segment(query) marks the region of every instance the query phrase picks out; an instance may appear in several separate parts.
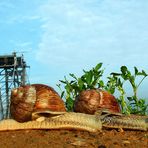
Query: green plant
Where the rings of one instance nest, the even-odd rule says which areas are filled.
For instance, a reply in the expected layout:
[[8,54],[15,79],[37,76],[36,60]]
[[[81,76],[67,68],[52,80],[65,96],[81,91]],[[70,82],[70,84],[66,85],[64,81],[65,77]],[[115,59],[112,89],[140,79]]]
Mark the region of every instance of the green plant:
[[[134,67],[134,74],[132,74],[126,66],[122,66],[120,70],[121,70],[121,73],[117,73],[113,72],[107,78],[107,83],[106,83],[102,80],[103,72],[104,74],[104,69],[102,69],[102,63],[99,63],[89,71],[83,70],[84,74],[80,77],[76,77],[73,73],[68,75],[72,78],[72,80],[68,80],[65,75],[64,80],[60,80],[61,83],[64,84],[64,91],[62,91],[61,84],[57,84],[61,91],[61,97],[65,99],[66,106],[68,110],[68,111],[72,111],[73,105],[74,100],[79,93],[80,91],[88,89],[99,88],[106,90],[112,94],[115,94],[117,90],[119,93],[119,97],[116,97],[121,107],[122,111],[122,113],[129,114],[131,113],[136,114],[146,114],[147,112],[148,105],[146,103],[144,98],[138,98],[137,93],[139,87],[147,76],[148,76],[148,75],[143,69],[140,73],[136,67]],[[125,96],[127,95],[123,85],[125,85],[127,81],[130,82],[131,86],[132,86],[133,94],[132,96]],[[142,78],[138,84],[137,85],[136,80],[138,76],[142,76]]]
[[111,73],[109,77],[107,77],[108,80],[106,85],[104,85],[103,89],[104,89],[114,95],[115,95],[115,92],[118,91],[120,95],[118,96],[120,97],[116,97],[117,100],[121,107],[122,113],[126,113],[128,114],[131,112],[128,110],[127,103],[125,100],[126,96],[126,93],[123,87],[124,82],[121,82],[121,79],[119,77],[120,74],[115,73],[113,74]]
[[73,106],[73,102],[76,97],[79,93],[79,92],[83,90],[96,88],[101,87],[103,81],[99,79],[101,78],[104,71],[104,69],[101,69],[102,65],[102,63],[100,63],[95,66],[95,67],[88,71],[84,70],[83,71],[84,74],[80,77],[76,77],[75,75],[70,73],[69,75],[72,79],[73,80],[69,80],[65,77],[64,76],[64,80],[60,80],[61,83],[65,85],[64,87],[65,89],[63,92],[61,88],[61,84],[57,84],[57,85],[60,89],[62,91],[61,95],[62,99],[63,98],[63,96],[66,101],[66,106],[69,111],[72,110]]
[[[118,90],[120,93],[120,95],[118,99],[119,103],[121,104],[122,112],[128,114],[132,113],[135,114],[142,114],[142,115],[146,114],[148,106],[146,103],[144,98],[138,98],[138,96],[137,95],[139,86],[141,85],[144,80],[148,75],[143,69],[140,73],[136,67],[134,67],[134,74],[132,74],[126,66],[122,66],[120,70],[121,70],[121,73],[111,73],[112,77],[115,81],[115,86]],[[125,100],[126,97],[125,96],[126,93],[123,87],[123,85],[128,81],[132,87],[133,93],[133,95],[132,96],[128,96],[127,99],[128,101]],[[142,77],[138,84],[137,82],[136,84],[137,77],[138,77],[140,76]]]

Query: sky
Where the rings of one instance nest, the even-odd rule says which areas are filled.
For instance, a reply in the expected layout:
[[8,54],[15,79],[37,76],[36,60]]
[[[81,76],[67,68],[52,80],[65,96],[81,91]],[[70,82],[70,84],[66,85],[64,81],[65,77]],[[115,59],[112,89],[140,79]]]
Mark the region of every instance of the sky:
[[[9,54],[15,51],[18,55],[23,53],[27,63],[30,67],[27,72],[30,83],[39,83],[48,84],[58,91],[56,84],[71,72],[78,76],[82,75],[82,69],[88,70],[95,66],[98,63],[102,62],[104,67],[106,68],[106,76],[112,72],[119,72],[122,65],[126,65],[131,71],[135,65],[140,70],[144,69],[147,73],[148,71],[148,0],[69,0],[0,0],[0,55]],[[139,95],[148,99],[148,93],[147,89],[148,83],[148,79],[146,79],[140,88]]]

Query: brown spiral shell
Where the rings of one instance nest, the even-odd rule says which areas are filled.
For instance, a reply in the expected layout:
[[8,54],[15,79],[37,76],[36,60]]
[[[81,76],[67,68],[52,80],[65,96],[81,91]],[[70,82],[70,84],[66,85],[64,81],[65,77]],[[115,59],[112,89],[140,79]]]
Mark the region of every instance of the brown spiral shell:
[[106,91],[99,89],[91,89],[89,90],[85,90],[81,92],[80,93],[76,98],[75,102],[74,103],[74,111],[77,112],[85,113],[90,114],[94,114],[97,110],[101,108],[108,109],[109,111],[119,113],[120,111],[120,107],[117,101],[113,95]]
[[31,120],[32,116],[32,113],[35,111],[42,110],[61,111],[66,111],[66,109],[63,101],[58,94],[53,88],[46,85],[40,84],[31,84],[33,85],[28,85],[22,86],[11,91],[11,98],[10,111],[12,118],[16,120],[16,121],[23,122]]
[[65,108],[63,100],[62,100],[58,94],[53,88],[46,85],[40,84],[34,84],[31,86],[35,86],[36,90],[36,93],[37,99],[35,103],[34,111],[45,109],[48,109],[52,111],[66,111],[66,108]]

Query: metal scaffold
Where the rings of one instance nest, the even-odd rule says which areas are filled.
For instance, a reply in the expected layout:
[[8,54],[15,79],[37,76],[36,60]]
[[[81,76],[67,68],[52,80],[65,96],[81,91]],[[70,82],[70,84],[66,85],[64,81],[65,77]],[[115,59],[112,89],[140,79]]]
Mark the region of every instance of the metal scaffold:
[[24,59],[23,55],[19,56],[18,57],[15,51],[12,55],[6,55],[0,56],[0,120],[3,119],[9,118],[10,116],[10,100],[11,90],[14,88],[18,87],[22,85],[25,85],[27,82],[26,68],[28,68]]

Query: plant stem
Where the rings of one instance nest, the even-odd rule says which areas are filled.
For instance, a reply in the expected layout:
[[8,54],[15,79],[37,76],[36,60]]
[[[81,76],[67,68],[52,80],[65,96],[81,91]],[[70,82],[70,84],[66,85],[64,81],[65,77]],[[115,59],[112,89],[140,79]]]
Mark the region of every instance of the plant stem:
[[144,76],[137,86],[137,89],[143,81],[147,76]]

